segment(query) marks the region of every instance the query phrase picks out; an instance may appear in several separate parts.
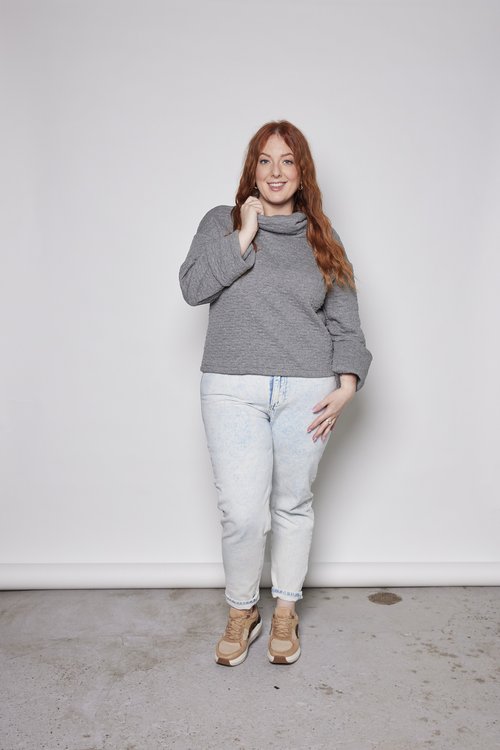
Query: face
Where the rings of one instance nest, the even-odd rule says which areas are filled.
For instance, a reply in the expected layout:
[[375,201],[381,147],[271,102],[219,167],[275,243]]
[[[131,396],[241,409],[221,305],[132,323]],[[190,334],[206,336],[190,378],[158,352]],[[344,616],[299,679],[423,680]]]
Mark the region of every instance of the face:
[[259,200],[263,203],[265,215],[280,214],[288,214],[293,212],[294,204],[293,197],[300,184],[300,179],[293,154],[290,148],[281,136],[274,134],[269,137],[259,157],[256,172],[255,183],[259,191]]

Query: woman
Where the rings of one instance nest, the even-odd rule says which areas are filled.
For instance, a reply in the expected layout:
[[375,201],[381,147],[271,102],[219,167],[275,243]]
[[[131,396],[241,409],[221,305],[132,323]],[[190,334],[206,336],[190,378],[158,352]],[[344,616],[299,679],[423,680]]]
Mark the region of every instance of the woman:
[[257,604],[267,533],[271,529],[271,592],[276,601],[268,643],[268,659],[274,664],[294,664],[300,654],[297,601],[303,597],[302,586],[307,570],[314,521],[312,484],[323,452],[341,411],[363,385],[372,359],[361,330],[353,270],[339,237],[324,213],[312,156],[304,135],[291,123],[283,119],[262,125],[249,144],[234,207],[219,205],[209,210],[202,219],[178,275],[184,299],[190,305],[210,304],[208,328],[201,368],[200,394],[202,414],[221,514],[223,559],[226,582],[225,597],[229,607],[226,628],[215,649],[216,663],[229,666],[240,664],[247,656],[249,644],[261,633],[262,621]]

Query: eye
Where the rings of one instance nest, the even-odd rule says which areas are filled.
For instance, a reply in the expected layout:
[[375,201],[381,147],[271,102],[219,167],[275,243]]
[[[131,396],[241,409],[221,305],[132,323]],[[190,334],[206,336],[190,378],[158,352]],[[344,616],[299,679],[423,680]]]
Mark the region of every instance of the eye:
[[289,159],[283,161],[290,163],[288,164],[292,164],[294,163],[293,160]]
[[260,159],[259,162],[260,163],[262,163],[268,161],[267,159],[263,158],[264,159]]

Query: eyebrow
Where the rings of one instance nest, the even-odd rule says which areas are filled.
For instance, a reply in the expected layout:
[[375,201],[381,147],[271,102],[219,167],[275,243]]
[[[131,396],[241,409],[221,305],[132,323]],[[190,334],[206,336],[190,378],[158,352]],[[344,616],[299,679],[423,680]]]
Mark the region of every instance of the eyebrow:
[[[281,157],[287,156],[289,155],[293,156],[294,155],[290,152],[284,154],[282,154]],[[262,151],[260,155],[270,156],[270,155]]]

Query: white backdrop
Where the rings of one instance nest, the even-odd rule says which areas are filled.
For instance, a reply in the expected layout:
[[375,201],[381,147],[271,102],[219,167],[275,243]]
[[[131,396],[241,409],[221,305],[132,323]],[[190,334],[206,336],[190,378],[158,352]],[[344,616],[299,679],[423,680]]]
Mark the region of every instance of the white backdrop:
[[[365,386],[345,408],[326,450],[314,485],[316,528],[306,585],[500,584],[500,508],[497,472],[499,409],[498,389],[500,126],[498,89],[500,4],[493,2],[284,2],[165,2],[20,0],[0,4],[1,146],[1,474],[0,587],[7,588],[102,586],[223,586],[219,515],[199,404],[200,365],[209,307],[189,308],[179,291],[178,272],[202,215],[213,205],[233,203],[246,145],[258,126],[271,119],[288,118],[304,131],[313,151],[326,210],[344,243],[357,275],[361,321],[374,360]],[[268,547],[262,586],[270,584]]]

